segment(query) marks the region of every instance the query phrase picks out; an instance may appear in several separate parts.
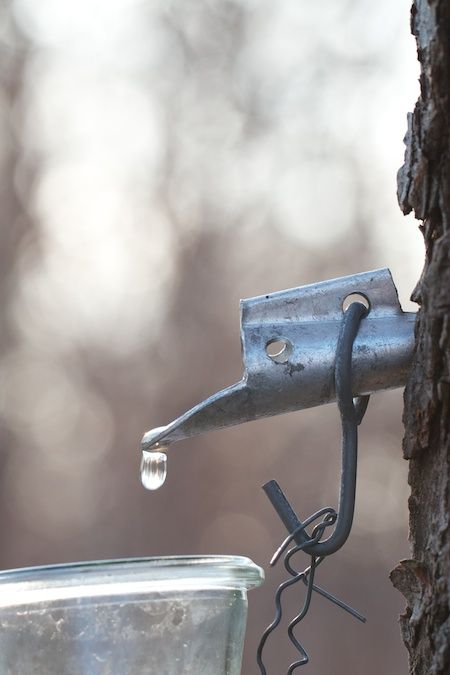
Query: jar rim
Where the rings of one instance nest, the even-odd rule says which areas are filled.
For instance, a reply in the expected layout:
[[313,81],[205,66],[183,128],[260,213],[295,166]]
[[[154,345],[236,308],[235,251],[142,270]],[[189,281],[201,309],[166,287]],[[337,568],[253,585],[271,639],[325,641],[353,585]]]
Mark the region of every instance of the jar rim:
[[39,594],[43,593],[48,597],[59,599],[73,597],[82,597],[121,595],[130,593],[173,592],[188,590],[221,589],[225,588],[247,590],[259,586],[264,578],[264,571],[250,559],[243,556],[215,555],[192,555],[184,556],[147,557],[89,561],[14,569],[0,572],[0,605],[28,602],[33,598],[39,599]]

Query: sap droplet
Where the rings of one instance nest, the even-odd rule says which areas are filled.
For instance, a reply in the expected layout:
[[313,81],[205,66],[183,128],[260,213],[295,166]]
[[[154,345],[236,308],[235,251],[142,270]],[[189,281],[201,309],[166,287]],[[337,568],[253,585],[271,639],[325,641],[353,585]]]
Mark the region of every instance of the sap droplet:
[[160,451],[166,448],[160,447],[158,451],[151,451],[143,450],[140,472],[141,470],[141,481],[144,487],[149,490],[155,490],[159,488],[164,484],[167,474],[167,453]]

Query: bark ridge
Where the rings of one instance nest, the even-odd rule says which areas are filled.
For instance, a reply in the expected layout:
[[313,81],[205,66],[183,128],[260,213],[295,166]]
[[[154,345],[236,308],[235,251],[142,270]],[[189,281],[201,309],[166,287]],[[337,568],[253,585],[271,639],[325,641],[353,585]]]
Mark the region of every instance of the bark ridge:
[[410,460],[409,481],[411,488],[409,504],[412,559],[401,562],[391,573],[391,580],[407,599],[407,609],[400,619],[402,635],[410,657],[410,675],[448,675],[450,671],[450,532],[449,524],[450,452],[449,421],[450,361],[450,154],[449,142],[450,122],[450,0],[415,0],[411,12],[411,29],[416,38],[418,57],[421,66],[420,95],[413,113],[408,115],[408,128],[405,139],[405,162],[398,174],[398,195],[400,207],[405,214],[412,212],[420,221],[425,243],[426,257],[423,273],[412,297],[420,306],[416,328],[416,351],[412,369],[405,393],[404,427],[404,457]]

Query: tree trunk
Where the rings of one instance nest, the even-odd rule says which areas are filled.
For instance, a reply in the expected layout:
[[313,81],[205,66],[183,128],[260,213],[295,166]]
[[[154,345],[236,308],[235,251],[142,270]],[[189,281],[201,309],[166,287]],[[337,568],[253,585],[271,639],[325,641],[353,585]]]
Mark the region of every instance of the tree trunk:
[[416,38],[421,69],[420,83],[421,91],[414,113],[409,115],[404,166],[399,170],[398,183],[399,203],[404,213],[414,212],[425,240],[426,258],[423,274],[412,296],[420,306],[416,328],[416,353],[405,395],[404,422],[405,426],[404,455],[410,461],[409,480],[411,491],[409,503],[412,559],[401,562],[391,574],[392,582],[406,597],[407,609],[400,619],[402,635],[409,653],[411,675],[448,675],[450,671],[450,532],[449,523],[450,445],[449,422],[450,366],[450,133],[450,0],[415,0],[411,12],[412,31]]

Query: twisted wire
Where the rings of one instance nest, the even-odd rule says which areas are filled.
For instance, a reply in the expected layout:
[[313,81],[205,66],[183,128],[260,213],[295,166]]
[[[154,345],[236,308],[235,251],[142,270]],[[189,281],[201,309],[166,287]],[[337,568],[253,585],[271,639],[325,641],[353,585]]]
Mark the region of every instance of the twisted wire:
[[[262,655],[264,647],[270,634],[276,629],[283,616],[281,598],[285,590],[302,580],[304,576],[308,574],[307,591],[301,612],[297,615],[288,627],[289,638],[301,655],[301,659],[292,666],[303,665],[309,661],[309,657],[303,646],[292,633],[293,629],[306,615],[309,609],[312,593],[314,589],[314,569],[324,558],[317,561],[316,557],[311,555],[311,565],[300,573],[289,564],[292,556],[301,551],[309,544],[319,542],[325,528],[333,524],[337,517],[336,511],[330,507],[325,507],[305,520],[301,527],[305,528],[323,514],[324,518],[314,529],[310,538],[305,542],[294,546],[288,550],[284,559],[284,565],[291,577],[280,584],[275,595],[275,616],[273,620],[265,630],[260,641],[257,652],[257,662],[262,675],[267,675],[267,671],[263,661]],[[298,533],[295,529],[283,542],[270,561],[271,566],[275,565]],[[289,675],[294,671],[290,670]]]

